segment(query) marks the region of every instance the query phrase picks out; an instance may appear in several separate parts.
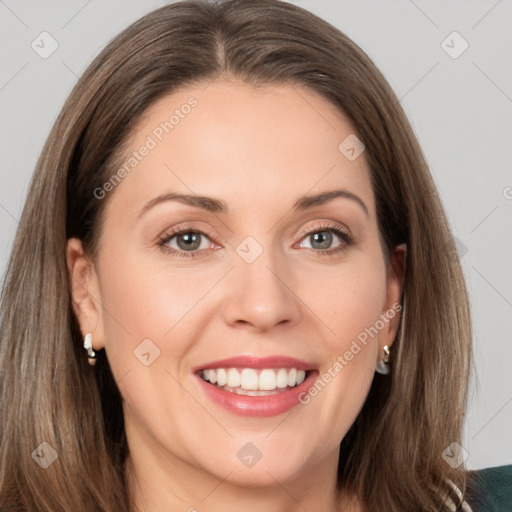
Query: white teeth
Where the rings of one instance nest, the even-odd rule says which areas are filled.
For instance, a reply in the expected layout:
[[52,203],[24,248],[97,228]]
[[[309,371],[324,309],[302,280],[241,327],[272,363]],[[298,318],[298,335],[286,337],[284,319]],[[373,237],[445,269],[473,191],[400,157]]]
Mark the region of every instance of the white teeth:
[[276,388],[276,384],[277,378],[276,374],[273,370],[269,369],[263,369],[259,377],[259,390],[272,390]]
[[291,386],[295,386],[296,384],[297,374],[297,370],[294,368],[293,368],[289,371],[288,376],[288,385]]
[[239,387],[241,384],[241,378],[240,374],[236,369],[232,368],[227,370],[227,385],[230,387]]
[[277,380],[276,384],[278,388],[284,388],[288,386],[288,374],[285,368],[280,368],[277,374]]
[[[226,370],[222,369],[218,369],[216,372],[218,386],[224,386],[227,382],[227,377]],[[210,372],[212,371],[211,369]]]
[[266,369],[258,370],[251,368],[245,368],[240,370],[235,368],[208,369],[202,372],[203,379],[219,387],[236,388],[236,392],[240,391],[240,394],[245,394],[251,396],[260,396],[260,392],[267,392],[277,390],[283,390],[288,387],[292,387],[300,385],[305,379],[306,375],[306,371],[293,368]]
[[240,388],[247,390],[258,390],[259,386],[259,380],[257,372],[251,368],[246,368],[241,371]]

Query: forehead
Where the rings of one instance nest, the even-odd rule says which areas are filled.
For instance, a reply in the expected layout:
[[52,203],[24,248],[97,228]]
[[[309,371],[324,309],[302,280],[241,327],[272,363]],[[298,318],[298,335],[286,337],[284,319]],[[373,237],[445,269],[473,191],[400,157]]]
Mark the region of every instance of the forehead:
[[283,205],[302,195],[335,188],[346,188],[363,197],[372,211],[373,195],[364,153],[357,159],[346,158],[345,147],[356,136],[354,128],[346,116],[325,98],[312,90],[295,85],[270,85],[256,87],[240,81],[218,80],[209,84],[191,85],[167,95],[159,100],[146,111],[131,134],[128,148],[120,161],[128,170],[115,195],[122,195],[130,205],[137,205],[154,195],[169,190],[226,198],[227,204],[254,205],[256,201],[261,208],[281,201]]

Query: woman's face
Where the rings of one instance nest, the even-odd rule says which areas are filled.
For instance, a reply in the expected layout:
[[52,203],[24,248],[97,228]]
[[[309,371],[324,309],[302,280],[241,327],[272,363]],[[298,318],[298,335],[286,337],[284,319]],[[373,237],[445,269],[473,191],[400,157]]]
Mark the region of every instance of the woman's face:
[[397,328],[400,279],[387,272],[379,237],[374,196],[363,151],[350,123],[326,99],[304,88],[281,85],[261,88],[222,79],[205,86],[191,86],[157,101],[139,122],[125,156],[126,168],[101,189],[90,192],[107,203],[101,242],[92,273],[87,276],[77,240],[70,241],[68,257],[76,282],[85,285],[74,289],[75,307],[84,333],[92,331],[95,350],[105,349],[122,396],[130,454],[136,466],[179,476],[198,474],[251,486],[280,483],[308,475],[308,480],[331,478],[337,467],[339,444],[363,405],[384,345],[391,346]]

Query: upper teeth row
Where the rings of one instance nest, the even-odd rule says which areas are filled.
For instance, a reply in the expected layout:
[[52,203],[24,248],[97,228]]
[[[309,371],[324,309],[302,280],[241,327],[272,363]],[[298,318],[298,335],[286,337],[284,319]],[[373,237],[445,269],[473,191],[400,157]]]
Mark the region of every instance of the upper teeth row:
[[288,386],[295,386],[301,384],[305,379],[306,372],[295,368],[265,369],[261,370],[259,374],[254,368],[246,368],[239,370],[235,368],[224,369],[223,367],[218,369],[213,369],[203,370],[203,379],[217,384],[218,386],[239,387],[246,390],[273,390],[277,388],[284,388]]

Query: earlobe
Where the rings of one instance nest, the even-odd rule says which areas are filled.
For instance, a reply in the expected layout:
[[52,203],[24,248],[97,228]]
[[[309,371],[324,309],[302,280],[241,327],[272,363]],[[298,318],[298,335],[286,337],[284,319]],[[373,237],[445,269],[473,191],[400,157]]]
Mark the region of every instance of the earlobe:
[[94,348],[98,350],[104,347],[104,342],[102,328],[102,320],[98,278],[93,264],[84,252],[82,241],[77,238],[68,239],[66,255],[73,309],[81,329],[83,335],[89,333],[93,333],[93,337]]

